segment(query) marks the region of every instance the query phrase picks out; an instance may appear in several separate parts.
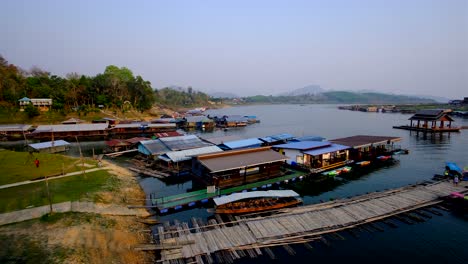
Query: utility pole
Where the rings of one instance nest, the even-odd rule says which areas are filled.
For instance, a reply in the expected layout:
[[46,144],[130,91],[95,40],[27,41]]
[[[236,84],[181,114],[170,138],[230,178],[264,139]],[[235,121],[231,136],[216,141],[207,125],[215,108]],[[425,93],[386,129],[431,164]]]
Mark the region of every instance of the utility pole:
[[45,176],[46,188],[48,198],[50,209],[50,214],[54,213],[53,212],[52,202],[49,189],[48,178],[49,177]]

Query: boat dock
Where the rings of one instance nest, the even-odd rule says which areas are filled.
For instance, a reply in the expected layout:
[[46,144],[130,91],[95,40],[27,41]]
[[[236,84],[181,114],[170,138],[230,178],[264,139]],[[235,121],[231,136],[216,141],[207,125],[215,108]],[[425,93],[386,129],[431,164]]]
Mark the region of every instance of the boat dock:
[[205,226],[198,218],[192,218],[192,228],[187,224],[175,220],[173,226],[168,223],[158,226],[158,238],[155,244],[151,244],[136,250],[160,250],[162,263],[205,263],[223,262],[231,263],[235,260],[247,256],[256,257],[265,253],[272,258],[274,257],[271,247],[281,246],[293,255],[294,249],[288,245],[295,244],[303,244],[307,247],[312,247],[308,243],[312,241],[320,241],[329,244],[324,235],[340,237],[339,231],[347,230],[352,234],[354,228],[370,229],[383,231],[376,222],[378,221],[392,227],[397,227],[392,220],[396,219],[402,222],[410,224],[423,221],[422,217],[429,218],[434,214],[441,214],[430,207],[442,202],[442,198],[453,192],[466,192],[464,185],[454,186],[450,181],[429,182],[378,192],[371,193],[351,198],[280,210],[270,216],[262,216],[258,214],[234,218],[229,222],[223,222],[221,218],[210,219]]
[[[169,209],[180,210],[184,207],[193,207],[198,204],[202,203],[206,203],[213,198],[222,195],[251,190],[257,190],[257,188],[265,189],[271,187],[272,185],[292,181],[301,180],[308,174],[300,171],[292,171],[292,173],[279,177],[257,182],[255,182],[239,186],[219,190],[214,193],[208,193],[206,189],[185,193],[164,197],[154,198],[150,197],[152,204],[151,206],[146,206],[146,208],[153,208],[158,209],[160,213],[165,213],[169,212]],[[133,208],[137,206],[129,206]]]

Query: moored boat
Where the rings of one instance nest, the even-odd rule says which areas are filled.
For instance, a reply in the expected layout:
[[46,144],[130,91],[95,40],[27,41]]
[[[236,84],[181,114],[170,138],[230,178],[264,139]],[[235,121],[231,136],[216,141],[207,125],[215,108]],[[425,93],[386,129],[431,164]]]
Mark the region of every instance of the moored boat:
[[236,193],[230,195],[214,198],[213,200],[215,204],[215,213],[220,214],[240,214],[260,212],[279,209],[297,205],[302,203],[302,199],[299,198],[299,194],[291,190],[271,190],[267,191],[259,191]]

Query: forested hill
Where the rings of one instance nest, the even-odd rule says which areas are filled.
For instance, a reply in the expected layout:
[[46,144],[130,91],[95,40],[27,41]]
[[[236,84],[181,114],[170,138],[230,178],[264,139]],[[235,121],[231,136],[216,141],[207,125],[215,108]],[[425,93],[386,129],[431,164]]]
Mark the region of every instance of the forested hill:
[[361,93],[345,91],[330,91],[314,95],[310,94],[291,96],[263,96],[261,95],[248,97],[244,98],[244,102],[249,103],[333,103],[350,104],[354,103],[367,104],[404,104],[427,103],[434,103],[435,101],[431,99],[427,99],[416,97],[400,95],[395,95],[379,93]]
[[208,105],[208,95],[200,92],[193,91],[191,87],[184,89],[174,89],[166,88],[158,90],[152,88],[151,83],[140,76],[135,76],[131,70],[125,67],[119,67],[112,65],[106,67],[103,73],[99,73],[95,76],[88,76],[71,73],[64,78],[34,67],[29,71],[25,71],[10,63],[0,55],[0,108],[18,107],[18,100],[24,97],[33,98],[53,98],[53,110],[62,112],[79,111],[83,109],[96,109],[100,106],[110,109],[120,109],[129,108],[141,111],[149,109],[156,103],[163,107],[181,107],[204,106]]

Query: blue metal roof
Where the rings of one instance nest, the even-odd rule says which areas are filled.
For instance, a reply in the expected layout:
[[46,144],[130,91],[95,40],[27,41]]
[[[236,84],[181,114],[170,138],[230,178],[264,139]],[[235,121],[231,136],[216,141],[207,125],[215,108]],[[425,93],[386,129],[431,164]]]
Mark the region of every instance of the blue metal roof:
[[350,147],[342,145],[336,144],[332,144],[332,145],[325,147],[320,148],[307,151],[306,151],[302,153],[307,154],[313,156],[322,155],[322,154],[334,152],[342,150],[349,149]]
[[301,142],[296,142],[284,144],[281,144],[272,146],[272,148],[294,149],[301,150],[307,150],[324,147],[329,146],[333,143],[324,141],[320,142],[316,141],[299,141]]
[[279,141],[280,140],[289,140],[295,138],[295,136],[291,134],[285,133],[281,134],[277,134],[268,136],[271,138]]
[[295,138],[295,140],[300,141],[321,141],[325,140],[325,138],[320,136],[302,136],[304,137]]
[[261,146],[261,145],[263,142],[257,138],[249,138],[251,139],[246,139],[233,141],[229,141],[222,144],[230,149],[238,149],[252,147],[256,147]]
[[52,141],[37,143],[27,145],[37,150],[49,148],[53,147],[64,146],[71,144],[63,140],[54,140],[56,141]]

